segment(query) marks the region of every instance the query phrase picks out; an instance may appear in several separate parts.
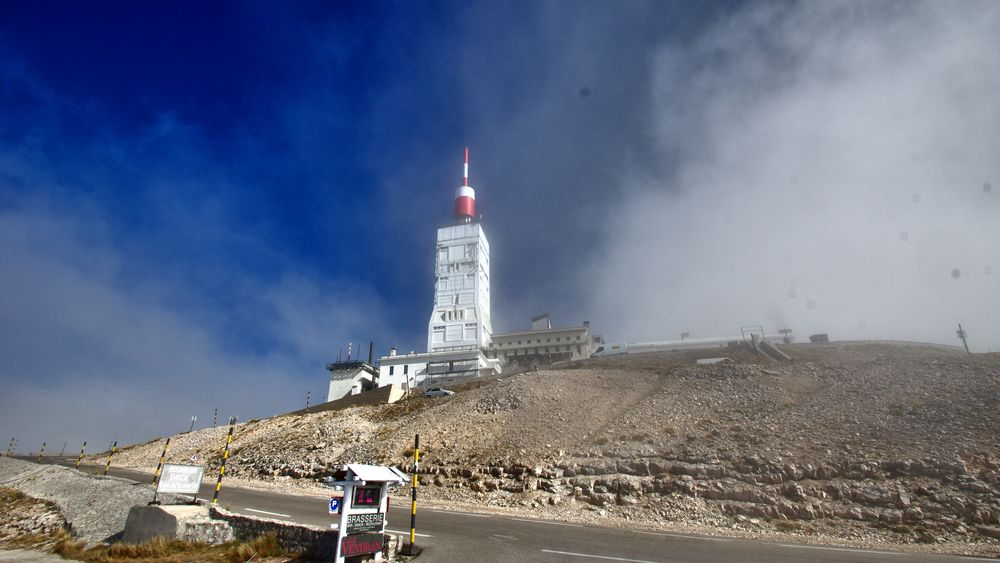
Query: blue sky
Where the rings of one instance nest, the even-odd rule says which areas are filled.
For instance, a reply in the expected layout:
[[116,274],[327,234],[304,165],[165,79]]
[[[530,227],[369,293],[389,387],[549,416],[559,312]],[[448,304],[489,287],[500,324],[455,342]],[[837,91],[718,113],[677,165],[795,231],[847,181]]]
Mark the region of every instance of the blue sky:
[[996,5],[984,3],[605,2],[441,3],[176,3],[169,5],[122,3],[7,6],[0,27],[0,234],[1,428],[25,441],[139,440],[185,428],[191,414],[207,420],[213,408],[248,419],[300,407],[306,391],[325,393],[324,365],[349,341],[421,350],[431,305],[434,228],[449,221],[452,193],[460,180],[462,146],[472,147],[471,179],[493,251],[493,325],[499,330],[523,329],[531,315],[548,310],[558,324],[591,323],[612,340],[648,340],[733,334],[743,324],[790,325],[802,336],[825,330],[840,338],[899,338],[954,343],[954,324],[962,320],[979,351],[1000,348],[1000,323],[996,323],[998,172],[997,102]]

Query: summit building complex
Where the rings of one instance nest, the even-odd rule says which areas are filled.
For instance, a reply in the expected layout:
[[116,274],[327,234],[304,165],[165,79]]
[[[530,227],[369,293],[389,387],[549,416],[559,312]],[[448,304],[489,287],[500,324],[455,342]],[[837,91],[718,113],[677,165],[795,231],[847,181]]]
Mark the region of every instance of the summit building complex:
[[[428,323],[427,353],[398,354],[394,348],[379,360],[377,368],[366,363],[364,369],[336,370],[340,363],[328,365],[332,377],[344,379],[339,389],[353,389],[347,395],[392,384],[407,388],[474,376],[501,373],[506,368],[530,368],[567,360],[588,358],[601,340],[590,334],[589,323],[567,328],[553,328],[547,314],[532,319],[532,329],[504,334],[494,334],[491,319],[490,245],[485,231],[476,214],[476,192],[469,184],[469,153],[466,147],[463,182],[455,191],[453,223],[437,228],[434,271],[435,279],[433,305]],[[342,398],[341,391],[330,395],[329,400]]]

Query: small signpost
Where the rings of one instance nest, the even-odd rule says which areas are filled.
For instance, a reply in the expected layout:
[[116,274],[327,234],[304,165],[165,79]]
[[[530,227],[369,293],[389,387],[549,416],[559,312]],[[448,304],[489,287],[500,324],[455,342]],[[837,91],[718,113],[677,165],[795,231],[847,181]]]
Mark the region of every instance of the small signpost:
[[335,563],[344,563],[346,557],[374,554],[374,560],[380,561],[386,523],[385,517],[388,507],[388,486],[406,483],[408,476],[394,467],[354,464],[347,464],[337,475],[338,480],[329,480],[327,484],[343,491],[341,496],[337,496],[338,491],[329,499],[329,514],[339,514],[339,535]]
[[197,496],[201,486],[205,468],[200,466],[173,464],[164,464],[154,495],[153,503],[157,503],[156,496],[160,493],[193,494],[192,504],[197,503]]

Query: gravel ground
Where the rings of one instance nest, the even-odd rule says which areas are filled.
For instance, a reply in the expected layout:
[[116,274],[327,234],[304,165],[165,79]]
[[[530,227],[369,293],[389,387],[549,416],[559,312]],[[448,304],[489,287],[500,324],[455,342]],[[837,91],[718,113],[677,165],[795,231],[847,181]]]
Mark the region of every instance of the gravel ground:
[[50,563],[63,562],[66,560],[56,555],[20,549],[13,550],[0,550],[0,561],[6,561],[20,563]]
[[[670,527],[758,537],[781,533],[847,545],[880,546],[904,545],[915,549],[997,555],[1000,545],[1000,354],[969,355],[946,347],[881,342],[790,345],[783,348],[794,360],[777,364],[741,349],[724,351],[737,363],[695,366],[696,357],[721,355],[718,350],[627,355],[571,363],[556,369],[455,385],[453,397],[437,399],[414,398],[397,404],[357,407],[341,411],[252,421],[238,426],[226,473],[239,483],[322,494],[315,482],[343,462],[409,465],[413,435],[421,434],[423,499],[557,519],[618,522],[625,526]],[[187,461],[194,457],[214,469],[221,458],[225,427],[174,436],[168,460]],[[163,438],[116,454],[115,464],[153,469],[163,445]]]
[[[147,484],[137,484],[122,478],[88,475],[74,469],[52,465],[39,466],[25,461],[4,457],[0,461],[0,486],[16,489],[31,497],[50,501],[55,504],[67,522],[74,537],[85,542],[90,546],[113,539],[123,531],[128,514],[132,506],[144,505],[152,500],[153,489]],[[177,498],[170,495],[163,495],[165,503],[180,502]]]

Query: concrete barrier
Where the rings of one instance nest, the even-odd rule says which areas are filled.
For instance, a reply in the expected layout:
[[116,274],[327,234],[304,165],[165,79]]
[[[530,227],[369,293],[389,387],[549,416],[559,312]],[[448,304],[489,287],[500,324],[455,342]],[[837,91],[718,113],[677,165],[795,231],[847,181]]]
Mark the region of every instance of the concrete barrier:
[[226,520],[212,519],[208,506],[187,505],[156,506],[133,506],[129,512],[122,538],[123,542],[137,544],[151,540],[157,537],[212,544],[222,544],[233,540],[235,536],[232,528]]

